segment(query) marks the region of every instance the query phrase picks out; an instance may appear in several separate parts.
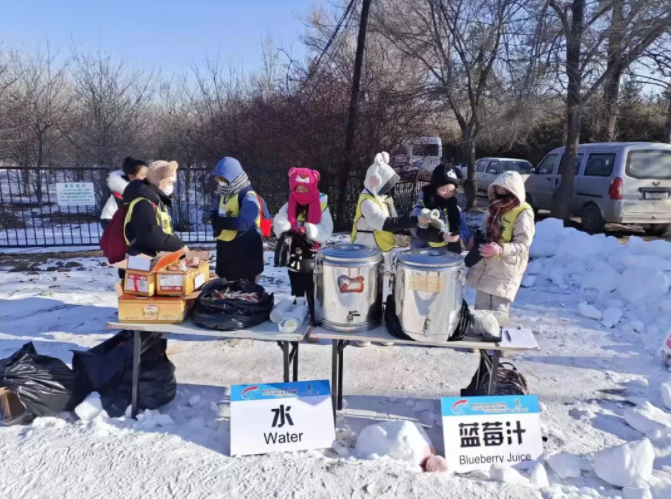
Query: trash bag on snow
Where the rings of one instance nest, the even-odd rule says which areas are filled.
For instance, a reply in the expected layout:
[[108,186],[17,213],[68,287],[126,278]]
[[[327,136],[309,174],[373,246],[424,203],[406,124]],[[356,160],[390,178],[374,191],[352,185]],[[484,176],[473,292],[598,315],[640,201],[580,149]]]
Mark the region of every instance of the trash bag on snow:
[[[120,417],[131,403],[132,383],[133,331],[124,330],[100,344],[86,351],[73,351],[73,367],[77,376],[77,382],[81,392],[87,395],[94,391],[100,393],[103,407],[111,417]],[[139,410],[160,408],[174,399],[176,394],[175,366],[166,356],[167,340],[159,333],[142,332],[141,337],[141,357],[139,381],[138,406]]]
[[16,418],[2,421],[4,425],[19,424],[26,424],[36,417],[45,416],[57,416],[60,412],[71,410],[81,399],[76,393],[75,373],[61,360],[53,357],[38,354],[32,342],[28,342],[8,358],[0,360],[0,385],[8,388],[14,392],[25,408],[25,412]]
[[[274,304],[274,295],[266,293],[265,288],[248,280],[227,281],[223,279],[216,279],[209,282],[203,289],[196,303],[192,316],[194,323],[205,328],[226,331],[246,329],[262,323],[268,320]],[[245,295],[253,295],[257,296],[251,299],[245,299]]]

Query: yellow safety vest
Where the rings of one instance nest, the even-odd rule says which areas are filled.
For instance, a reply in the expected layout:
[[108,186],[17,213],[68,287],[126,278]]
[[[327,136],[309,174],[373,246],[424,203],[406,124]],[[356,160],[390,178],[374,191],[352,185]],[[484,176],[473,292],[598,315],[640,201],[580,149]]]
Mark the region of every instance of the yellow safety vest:
[[499,243],[502,244],[511,242],[513,237],[513,233],[515,222],[520,213],[526,209],[531,209],[531,206],[525,202],[520,205],[512,209],[504,214],[502,218],[502,228],[503,228],[501,236]]
[[[363,193],[359,196],[351,237],[351,241],[354,242],[358,232],[357,223],[363,216],[361,206],[364,201],[370,199],[377,203],[386,215],[389,216],[389,211],[387,205],[372,195],[367,193]],[[372,232],[377,245],[380,250],[384,252],[387,252],[394,248],[396,245],[393,233],[385,231],[380,231],[374,230]],[[370,231],[361,231],[369,233]]]
[[[219,216],[230,217],[236,217],[239,215],[241,202],[239,202],[238,195],[233,195],[224,205],[224,197],[220,196],[219,210]],[[234,230],[223,230],[216,239],[226,242],[230,242],[238,236],[238,231]],[[259,214],[256,219],[255,223],[257,227],[260,227],[261,212],[262,208],[259,204],[258,197],[254,191],[249,191],[245,196],[252,194],[254,201],[259,207]]]
[[[428,242],[429,246],[436,248],[444,247],[448,245],[448,243],[444,241],[440,241],[442,242]],[[439,209],[443,214],[445,219],[446,220],[444,220],[447,231],[449,232],[449,222],[446,211],[443,209]],[[423,198],[419,200],[419,204],[420,203],[422,207],[425,207]]]
[[140,197],[133,200],[129,205],[124,222],[124,236],[126,243],[130,246],[131,243],[126,236],[126,226],[131,220],[133,210],[137,203],[143,200],[148,202],[155,208],[157,224],[161,227],[164,233],[169,234],[173,234],[173,229],[170,215],[167,210],[163,211],[160,204],[153,203],[149,199]]

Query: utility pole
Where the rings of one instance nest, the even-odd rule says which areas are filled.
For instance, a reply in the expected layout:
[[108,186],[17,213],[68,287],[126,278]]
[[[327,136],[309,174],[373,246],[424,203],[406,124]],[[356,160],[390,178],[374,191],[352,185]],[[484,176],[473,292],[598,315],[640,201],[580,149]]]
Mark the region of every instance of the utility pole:
[[341,226],[345,218],[345,208],[348,181],[351,169],[354,143],[354,137],[356,129],[358,116],[358,104],[360,89],[360,83],[369,12],[371,0],[363,0],[357,42],[357,47],[353,72],[353,77],[346,132],[345,142],[344,159],[339,170],[339,186],[336,219],[337,223]]

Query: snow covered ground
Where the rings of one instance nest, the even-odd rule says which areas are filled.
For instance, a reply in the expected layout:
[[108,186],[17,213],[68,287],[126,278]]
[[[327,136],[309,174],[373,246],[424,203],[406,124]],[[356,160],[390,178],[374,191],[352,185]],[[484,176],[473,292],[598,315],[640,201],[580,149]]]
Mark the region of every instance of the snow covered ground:
[[[671,498],[671,409],[665,408],[661,384],[671,379],[657,352],[671,326],[671,243],[660,241],[647,243],[634,238],[625,246],[612,238],[585,235],[549,220],[540,223],[526,282],[513,307],[513,324],[533,328],[541,350],[507,358],[527,377],[532,393],[538,395],[544,407],[542,417],[549,486],[538,489],[529,482],[529,473],[486,472],[458,478],[448,473],[422,473],[418,467],[388,458],[373,460],[356,459],[356,437],[366,426],[388,420],[410,421],[421,425],[439,453],[443,452],[439,397],[454,395],[469,382],[479,360],[475,354],[418,347],[350,347],[345,350],[345,396],[348,407],[338,422],[339,451],[304,452],[240,458],[229,457],[229,385],[241,383],[274,382],[281,380],[281,353],[276,344],[245,341],[236,344],[183,337],[169,342],[169,356],[177,367],[178,397],[160,411],[173,421],[152,412],[142,422],[97,418],[85,424],[73,414],[57,418],[39,418],[30,426],[0,428],[0,448],[7,464],[0,469],[2,497],[153,498],[366,498],[370,497],[558,499]],[[13,266],[0,264],[0,358],[5,358],[27,341],[33,341],[38,351],[71,362],[71,350],[86,349],[111,336],[104,323],[116,317],[116,301],[112,288],[117,273],[99,258],[41,261],[40,269],[57,268],[62,270],[12,272]],[[616,470],[617,457],[641,450],[636,461],[654,460],[652,473],[637,489],[606,482],[599,475],[615,482],[604,470]],[[331,345],[304,343],[300,353],[300,379],[330,378]],[[272,268],[269,252],[262,284],[281,297],[288,293],[286,271]],[[646,437],[650,440],[606,455],[592,453]],[[534,471],[534,483],[542,484],[542,469]],[[671,387],[665,385],[666,398],[671,398]]]

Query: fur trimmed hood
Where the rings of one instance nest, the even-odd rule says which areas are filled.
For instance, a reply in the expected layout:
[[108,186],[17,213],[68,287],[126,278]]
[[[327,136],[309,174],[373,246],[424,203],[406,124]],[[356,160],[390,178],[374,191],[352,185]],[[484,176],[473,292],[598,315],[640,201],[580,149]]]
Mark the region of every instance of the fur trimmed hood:
[[110,174],[107,179],[107,184],[110,190],[114,193],[122,195],[129,183],[129,181],[122,170],[118,170],[111,173]]

